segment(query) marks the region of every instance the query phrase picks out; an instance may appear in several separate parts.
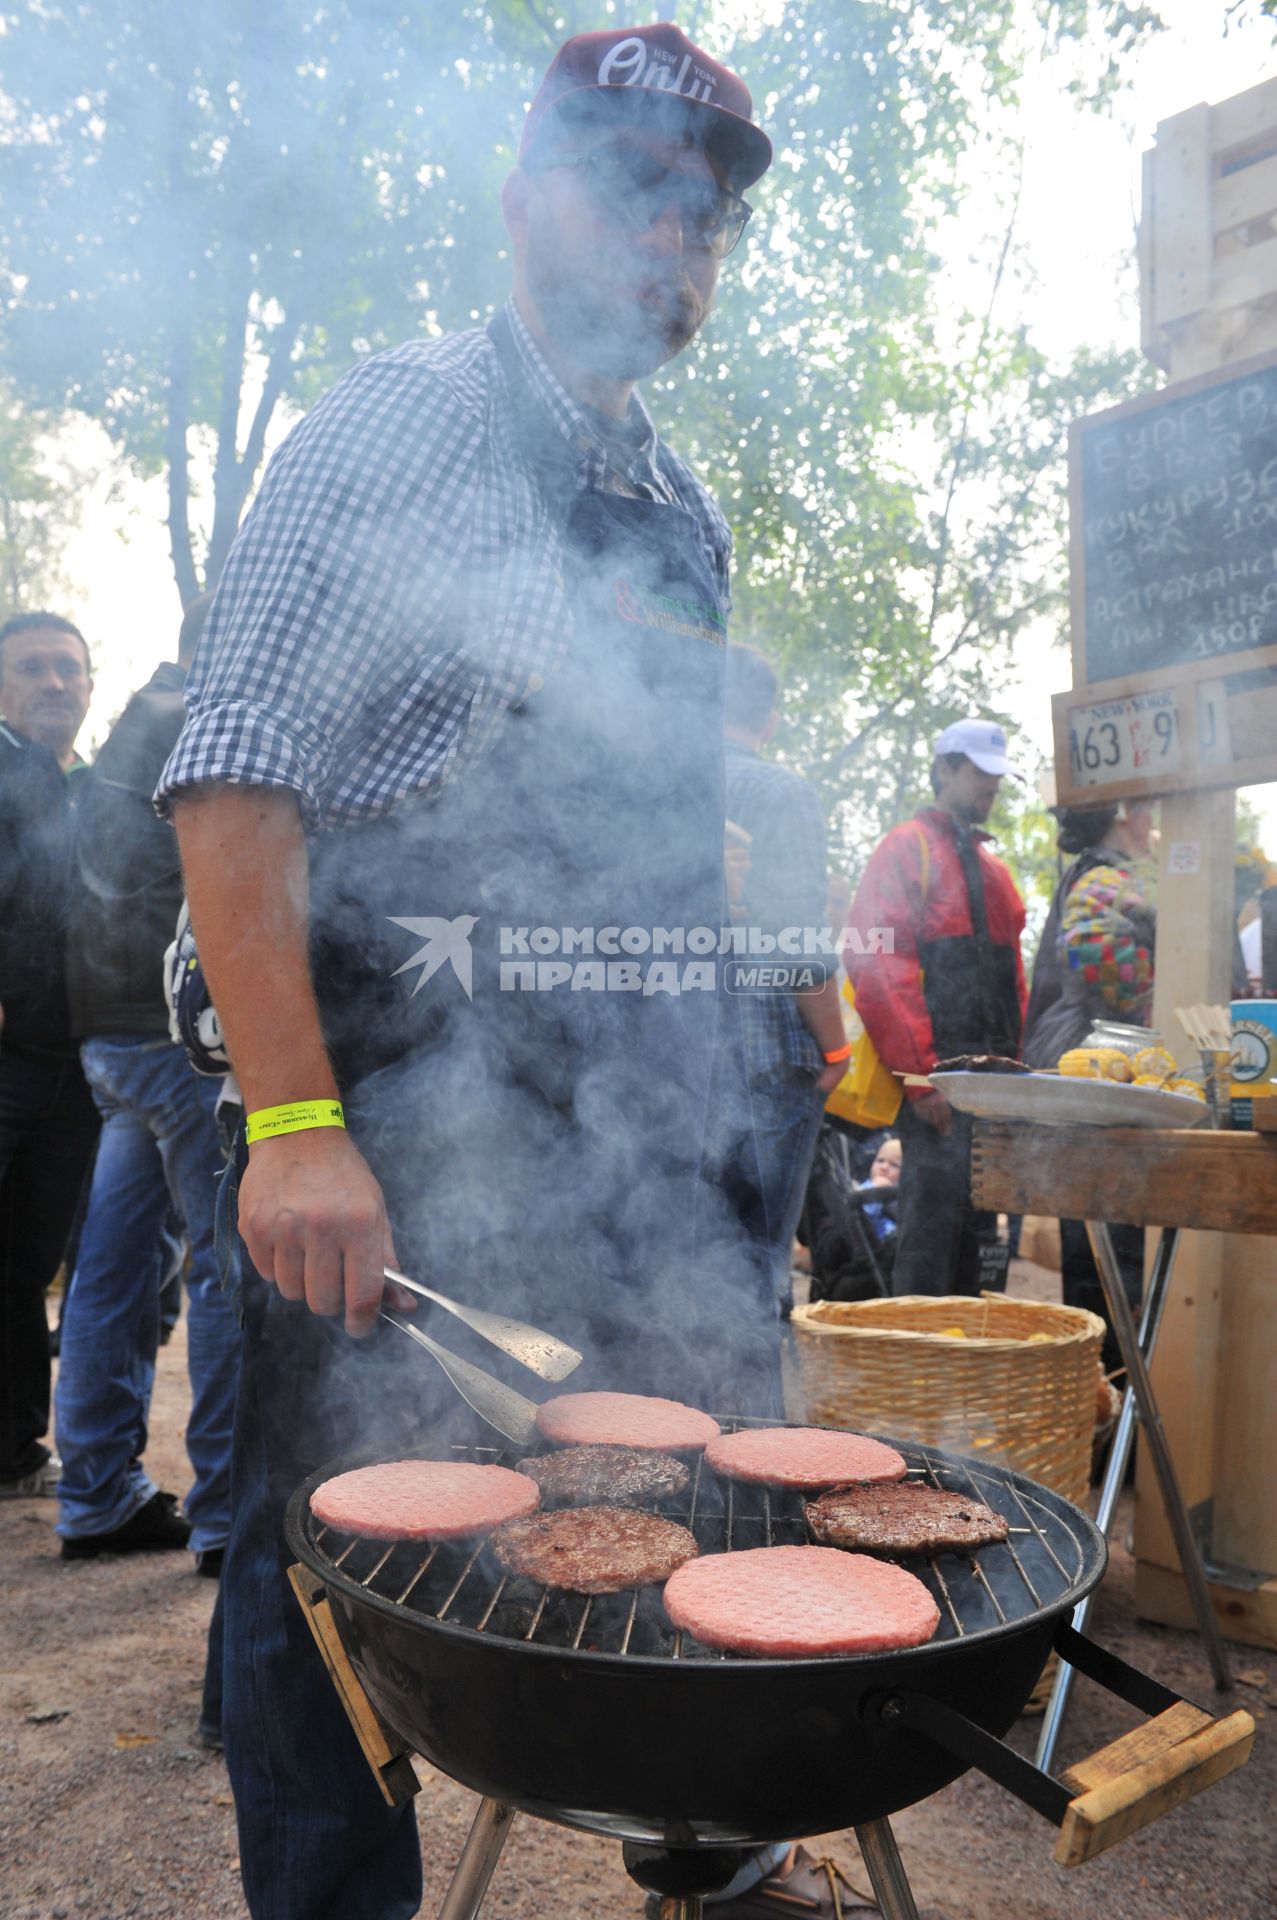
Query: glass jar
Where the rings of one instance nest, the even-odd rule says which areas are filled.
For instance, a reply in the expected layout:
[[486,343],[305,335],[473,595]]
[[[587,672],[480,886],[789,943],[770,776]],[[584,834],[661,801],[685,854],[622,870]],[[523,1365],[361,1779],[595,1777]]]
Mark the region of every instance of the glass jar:
[[1159,1036],[1149,1028],[1100,1019],[1095,1021],[1082,1044],[1085,1047],[1106,1047],[1116,1049],[1127,1055],[1132,1055],[1142,1049],[1159,1043]]

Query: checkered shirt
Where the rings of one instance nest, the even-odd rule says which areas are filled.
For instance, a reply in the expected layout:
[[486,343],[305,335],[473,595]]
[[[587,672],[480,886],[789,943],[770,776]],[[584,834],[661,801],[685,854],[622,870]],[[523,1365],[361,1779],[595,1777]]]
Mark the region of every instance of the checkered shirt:
[[[292,432],[273,460],[229,558],[186,689],[188,720],[156,790],[161,813],[179,792],[203,781],[293,790],[308,828],[327,828],[383,813],[411,794],[432,794],[491,742],[509,708],[540,688],[559,660],[572,627],[559,522],[515,433],[516,407],[490,332],[474,330],[392,349],[351,370]],[[623,483],[642,497],[680,507],[693,517],[727,606],[731,540],[725,520],[692,471],[661,442],[637,395],[630,404]],[[579,460],[575,479],[582,490],[615,484],[619,442],[557,383],[512,303],[506,305],[521,374]]]
[[[746,924],[774,933],[785,927],[822,928],[826,920],[827,879],[825,822],[816,789],[799,774],[763,759],[750,748],[730,739],[726,743],[727,817],[752,835],[750,866],[744,885]],[[739,995],[750,1073],[758,1074],[783,1064],[820,1072],[824,1064],[822,1051],[801,1017],[794,994],[788,989]],[[796,957],[777,952],[774,959],[793,963]],[[832,966],[831,956],[819,956]]]

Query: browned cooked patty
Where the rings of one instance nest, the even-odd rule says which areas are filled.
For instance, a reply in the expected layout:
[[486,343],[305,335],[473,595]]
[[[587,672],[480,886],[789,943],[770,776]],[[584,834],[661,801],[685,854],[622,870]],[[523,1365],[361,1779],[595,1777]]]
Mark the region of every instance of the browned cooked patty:
[[[823,1544],[891,1555],[966,1550],[1008,1538],[1008,1522],[990,1508],[967,1497],[907,1480],[892,1484],[855,1485],[838,1488],[804,1504],[812,1534]],[[507,1524],[527,1525],[526,1519]]]
[[1028,1073],[1032,1070],[1021,1062],[1006,1056],[988,1055],[960,1055],[938,1062],[933,1072],[945,1072],[1014,1073],[1019,1074]]
[[489,1540],[503,1566],[540,1584],[582,1593],[599,1594],[660,1582],[697,1553],[695,1537],[686,1528],[647,1512],[622,1507],[594,1506],[523,1518],[495,1529]]
[[517,1461],[517,1470],[533,1479],[540,1488],[543,1502],[581,1506],[604,1503],[623,1505],[653,1502],[675,1496],[687,1487],[690,1477],[688,1468],[672,1456],[655,1451],[608,1445],[580,1445]]

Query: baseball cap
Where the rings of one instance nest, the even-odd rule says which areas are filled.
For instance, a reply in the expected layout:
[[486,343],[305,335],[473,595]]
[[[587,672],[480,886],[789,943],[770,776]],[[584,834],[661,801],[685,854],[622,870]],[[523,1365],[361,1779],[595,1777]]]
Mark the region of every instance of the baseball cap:
[[772,162],[772,143],[752,119],[752,96],[742,80],[691,42],[676,24],[666,22],[574,35],[559,48],[528,111],[519,152],[521,162],[554,131],[556,121],[576,122],[598,111],[597,102],[607,99],[609,112],[621,109],[650,111],[659,106],[673,103],[696,124],[706,151],[721,161],[735,190],[742,191],[758,179]]
[[990,775],[1018,777],[1007,756],[1007,739],[1004,730],[995,723],[976,718],[955,722],[943,731],[934,747],[934,758],[949,754],[964,754],[982,771]]

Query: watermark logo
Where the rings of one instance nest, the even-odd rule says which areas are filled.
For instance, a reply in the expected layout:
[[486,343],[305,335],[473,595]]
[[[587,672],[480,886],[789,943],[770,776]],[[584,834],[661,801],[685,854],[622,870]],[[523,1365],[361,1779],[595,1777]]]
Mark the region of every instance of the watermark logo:
[[[895,929],[788,927],[774,930],[748,926],[640,927],[615,924],[600,927],[500,926],[496,929],[496,987],[500,992],[628,992],[647,996],[723,990],[738,996],[810,991],[836,975],[843,954],[892,954]],[[473,998],[472,934],[479,916],[463,915],[453,920],[391,916],[392,922],[427,942],[393,971],[395,977],[419,966],[414,995],[446,964],[450,964],[468,998]]]
[[479,916],[464,914],[452,920],[435,917],[390,917],[393,923],[424,939],[425,944],[394,970],[393,978],[419,965],[422,972],[412,990],[414,997],[445,964],[450,965],[467,998],[473,999],[473,957],[470,940]]

